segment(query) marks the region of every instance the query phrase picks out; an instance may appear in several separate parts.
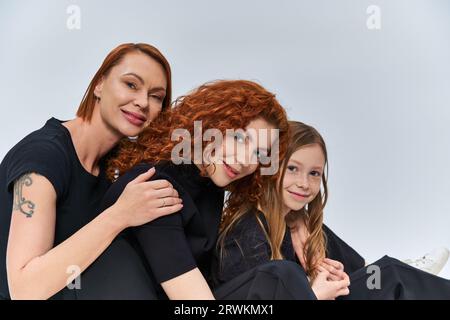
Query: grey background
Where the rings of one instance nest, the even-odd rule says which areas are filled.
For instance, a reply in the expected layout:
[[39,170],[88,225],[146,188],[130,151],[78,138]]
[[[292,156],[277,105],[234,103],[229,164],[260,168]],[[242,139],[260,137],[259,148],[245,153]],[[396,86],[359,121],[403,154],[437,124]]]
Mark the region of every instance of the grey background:
[[[372,1],[358,0],[263,1],[249,0],[208,1],[204,0],[130,1],[0,1],[0,63],[1,77],[0,158],[26,134],[40,127],[51,115],[64,120],[73,118],[79,102],[91,78],[108,52],[122,42],[147,42],[155,45],[165,53],[172,65],[174,78],[174,96],[178,96],[206,81],[221,78],[243,78],[256,80],[277,94],[281,103],[287,108],[290,118],[312,124],[320,130],[327,141],[330,157],[330,199],[325,218],[326,223],[371,262],[386,254],[402,259],[418,256],[437,246],[450,246],[450,205],[448,201],[450,186],[450,129],[447,123],[450,119],[450,2],[445,0]],[[81,30],[69,30],[66,26],[68,5],[78,5],[81,10]],[[369,30],[366,26],[368,5],[378,5],[381,10],[381,30]],[[450,266],[441,275],[450,278]]]

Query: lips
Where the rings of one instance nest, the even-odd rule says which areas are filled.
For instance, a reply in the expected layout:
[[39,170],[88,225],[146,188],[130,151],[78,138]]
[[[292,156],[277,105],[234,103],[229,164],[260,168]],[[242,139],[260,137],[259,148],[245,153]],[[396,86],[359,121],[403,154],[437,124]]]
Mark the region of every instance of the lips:
[[310,196],[307,194],[303,194],[291,191],[288,190],[288,191],[295,199],[302,200],[306,199]]
[[140,114],[128,111],[122,110],[121,110],[125,118],[132,124],[136,126],[143,126],[141,125],[145,123],[146,119],[147,121],[146,117]]
[[236,177],[240,172],[236,170],[224,162],[224,166],[226,174],[232,179]]

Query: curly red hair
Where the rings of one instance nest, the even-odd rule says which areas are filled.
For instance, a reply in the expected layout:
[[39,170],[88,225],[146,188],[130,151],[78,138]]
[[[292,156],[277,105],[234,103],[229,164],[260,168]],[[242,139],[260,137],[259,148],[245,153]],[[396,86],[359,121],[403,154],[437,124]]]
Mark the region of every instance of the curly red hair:
[[[156,163],[171,160],[172,150],[179,142],[171,139],[172,132],[177,129],[187,129],[193,138],[194,134],[194,121],[202,121],[202,131],[215,128],[225,134],[227,129],[245,129],[252,120],[262,118],[279,130],[279,153],[281,159],[287,147],[287,134],[289,127],[286,113],[273,94],[254,82],[243,80],[218,80],[201,85],[188,94],[177,99],[170,110],[162,114],[148,126],[142,132],[135,141],[124,140],[119,144],[116,154],[108,160],[107,171],[108,178],[112,179],[117,171],[121,174],[138,164],[142,162]],[[245,192],[241,194],[233,194],[227,201],[227,207],[233,208],[249,201],[256,202],[259,197],[258,191],[261,184],[260,170],[256,170],[253,174],[236,181],[227,187],[231,192],[235,189]],[[208,142],[202,140],[202,147],[205,148]],[[202,174],[206,176],[206,171],[203,167]],[[194,146],[194,138],[191,145],[192,151]]]

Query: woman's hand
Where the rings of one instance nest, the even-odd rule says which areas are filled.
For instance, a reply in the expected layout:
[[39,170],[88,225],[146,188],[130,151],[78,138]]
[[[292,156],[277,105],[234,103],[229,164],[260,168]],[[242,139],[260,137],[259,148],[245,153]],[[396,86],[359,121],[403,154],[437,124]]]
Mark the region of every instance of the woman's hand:
[[124,228],[138,226],[142,225],[160,217],[174,213],[182,209],[182,199],[178,198],[178,193],[173,187],[171,183],[166,180],[159,180],[147,181],[155,174],[155,169],[152,168],[146,172],[141,174],[127,184],[121,195],[112,207],[114,213],[121,223]]
[[348,286],[351,284],[347,275],[343,279],[337,280],[332,280],[335,276],[326,269],[319,264],[318,269],[319,273],[313,281],[311,285],[312,289],[316,296],[318,300],[333,300],[339,296],[348,295],[349,291]]

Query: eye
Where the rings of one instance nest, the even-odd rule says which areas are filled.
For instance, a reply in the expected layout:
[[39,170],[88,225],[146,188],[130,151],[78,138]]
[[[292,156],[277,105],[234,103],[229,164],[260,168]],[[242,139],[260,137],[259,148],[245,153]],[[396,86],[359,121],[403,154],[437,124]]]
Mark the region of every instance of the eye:
[[321,172],[317,171],[312,171],[311,174],[312,176],[317,177],[321,177],[322,173],[321,175]]
[[160,96],[162,95],[152,94],[147,95],[150,97],[148,98],[152,98],[157,100],[158,101],[162,102],[164,98],[165,97]]
[[293,172],[297,172],[298,168],[297,167],[292,165],[288,165],[287,168],[288,171]]
[[236,133],[234,137],[237,142],[241,143],[245,143],[245,137],[244,135],[240,133]]
[[254,154],[255,152],[255,155],[259,158],[257,159],[266,158],[268,157],[268,151],[266,150],[255,150]]
[[126,82],[126,85],[130,88],[134,90],[138,89],[137,88],[136,85],[132,82]]

